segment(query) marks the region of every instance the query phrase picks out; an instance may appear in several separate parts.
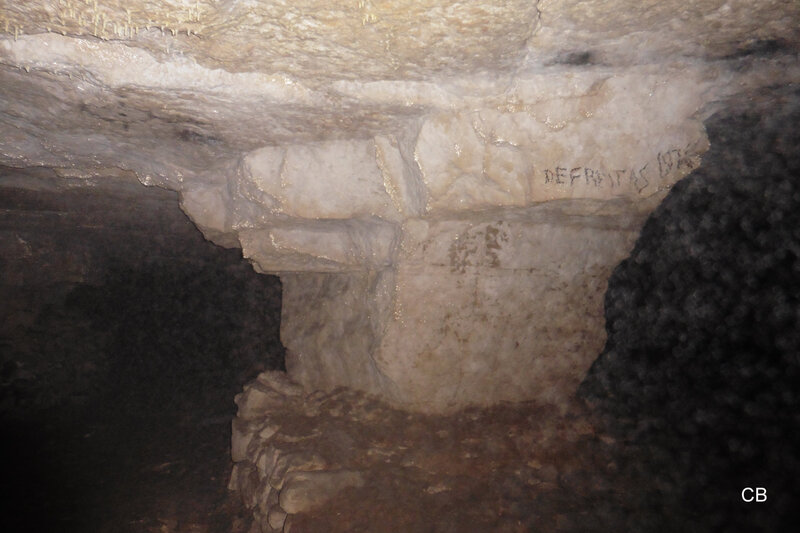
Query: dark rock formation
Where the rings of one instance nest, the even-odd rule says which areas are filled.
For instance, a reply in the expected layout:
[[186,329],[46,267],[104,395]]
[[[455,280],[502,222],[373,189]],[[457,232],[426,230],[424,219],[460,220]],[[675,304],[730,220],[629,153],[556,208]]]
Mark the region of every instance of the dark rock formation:
[[[770,103],[713,116],[707,125],[712,146],[699,169],[675,187],[645,226],[632,254],[618,266],[611,278],[605,302],[608,342],[581,385],[580,394],[607,416],[609,426],[651,458],[655,483],[665,483],[709,528],[782,526],[797,501],[800,469],[800,227],[800,110],[797,100],[778,96]],[[749,506],[742,501],[741,491],[747,487],[766,487],[769,502]]]
[[[175,193],[120,179],[108,179],[95,186],[72,187],[44,172],[34,176],[15,169],[5,169],[0,176],[0,273],[0,339],[2,374],[0,389],[0,412],[7,413],[84,403],[101,395],[118,410],[156,413],[168,409],[196,409],[208,416],[224,405],[233,412],[232,396],[261,370],[283,368],[283,350],[278,340],[281,284],[276,277],[256,274],[238,250],[226,250],[207,242],[179,208]],[[16,185],[22,177],[37,186],[23,189]]]

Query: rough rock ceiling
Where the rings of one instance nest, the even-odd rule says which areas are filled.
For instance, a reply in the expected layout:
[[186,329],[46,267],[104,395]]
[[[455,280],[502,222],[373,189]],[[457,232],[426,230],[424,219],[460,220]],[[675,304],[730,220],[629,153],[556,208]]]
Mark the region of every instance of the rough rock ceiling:
[[40,0],[20,2],[5,0],[0,5],[1,162],[16,166],[51,166],[89,170],[116,166],[131,170],[153,183],[180,182],[184,176],[220,167],[245,152],[267,145],[292,144],[324,139],[367,138],[379,133],[402,131],[408,121],[442,110],[525,107],[542,100],[575,96],[602,77],[601,72],[655,66],[651,71],[698,70],[702,79],[724,78],[719,65],[709,67],[705,60],[792,51],[800,41],[800,6],[795,2],[704,1],[700,2],[619,0],[610,2],[508,0],[488,3],[444,1],[348,1],[344,2],[251,0],[204,1]]

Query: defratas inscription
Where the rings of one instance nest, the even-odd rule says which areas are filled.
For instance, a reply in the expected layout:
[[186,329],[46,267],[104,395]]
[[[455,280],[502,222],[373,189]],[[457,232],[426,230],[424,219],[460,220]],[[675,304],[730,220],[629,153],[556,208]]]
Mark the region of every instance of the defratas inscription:
[[600,188],[605,187],[616,188],[629,187],[635,189],[638,194],[657,180],[661,180],[675,171],[688,172],[694,169],[697,164],[694,158],[696,154],[691,145],[683,149],[677,148],[657,153],[655,160],[650,161],[638,168],[628,168],[618,169],[596,168],[585,166],[559,166],[543,169],[544,184],[571,187],[582,185]]

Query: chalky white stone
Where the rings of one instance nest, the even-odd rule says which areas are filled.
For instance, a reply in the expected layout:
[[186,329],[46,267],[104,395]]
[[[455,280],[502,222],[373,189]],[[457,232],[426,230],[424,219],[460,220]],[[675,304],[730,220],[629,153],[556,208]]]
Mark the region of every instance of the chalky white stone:
[[280,505],[287,513],[292,514],[309,510],[316,506],[320,505],[344,489],[351,487],[360,487],[364,485],[364,478],[359,472],[349,471],[297,471],[288,475],[280,495]]

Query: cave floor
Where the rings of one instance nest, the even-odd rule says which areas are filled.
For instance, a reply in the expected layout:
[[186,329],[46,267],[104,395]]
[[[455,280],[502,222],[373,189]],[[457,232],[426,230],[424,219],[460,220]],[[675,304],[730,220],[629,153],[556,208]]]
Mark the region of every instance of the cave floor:
[[[585,407],[576,403],[566,408],[528,404],[509,404],[487,409],[469,409],[450,416],[413,415],[374,403],[366,404],[373,417],[362,418],[364,403],[350,392],[339,392],[320,398],[313,417],[291,409],[270,417],[284,437],[284,452],[310,450],[324,454],[331,467],[356,470],[364,475],[365,485],[345,489],[312,510],[288,517],[291,532],[396,532],[705,531],[709,529],[681,503],[674,487],[659,485],[644,452],[600,432]],[[204,419],[199,413],[186,412],[164,416],[122,416],[106,404],[48,410],[26,419],[4,420],[2,496],[4,531],[256,533],[251,512],[242,505],[239,493],[229,491],[231,414]]]
[[5,420],[3,454],[7,474],[3,478],[3,520],[14,528],[6,531],[111,532],[246,532],[244,510],[226,488],[230,470],[230,416],[206,420],[176,416],[121,416],[102,406],[88,405],[37,413],[22,420]]
[[[323,409],[312,418],[287,411],[281,421],[283,433],[312,436],[299,447],[318,446],[335,462],[365,471],[366,486],[347,489],[312,511],[291,516],[292,531],[309,532],[363,531],[367,532],[442,531],[601,531],[614,524],[625,528],[626,506],[634,501],[635,487],[620,481],[612,439],[598,436],[579,406],[560,413],[553,408],[522,404],[467,411],[448,417],[411,415],[382,406],[388,414],[368,424],[348,416],[349,406],[340,396],[334,409]],[[230,416],[206,419],[189,412],[167,416],[124,416],[104,404],[45,410],[24,420],[6,420],[3,456],[9,469],[3,479],[4,519],[15,531],[104,532],[249,532],[252,515],[227,488],[232,465],[230,458]]]
[[[299,471],[320,469],[333,472],[358,472],[364,484],[339,491],[322,504],[289,516],[284,527],[293,532],[407,532],[654,531],[652,524],[664,525],[661,516],[668,497],[651,506],[655,490],[642,476],[642,455],[619,445],[617,441],[601,432],[586,407],[578,402],[560,408],[532,403],[504,404],[489,408],[469,408],[448,416],[408,414],[357,392],[341,390],[327,394],[315,393],[304,398],[287,399],[280,409],[271,409],[263,422],[254,419],[256,433],[264,435],[261,426],[278,430],[260,447],[267,456],[286,456],[288,465],[296,464]],[[270,503],[276,492],[267,497],[257,481],[256,498]],[[237,475],[250,480],[255,473],[247,467]],[[277,482],[273,472],[269,483]],[[320,459],[307,459],[310,453]]]
[[[310,451],[324,455],[330,467],[362,472],[365,486],[346,489],[307,512],[292,515],[287,522],[293,532],[394,532],[704,531],[709,528],[685,528],[697,519],[679,500],[679,491],[662,484],[648,459],[656,452],[621,443],[601,431],[585,406],[577,402],[558,408],[526,403],[465,410],[449,416],[429,416],[406,413],[354,392],[337,391],[326,395],[315,393],[268,414],[271,422],[280,426],[278,438],[284,451]],[[93,359],[76,356],[46,359],[62,365],[63,381],[49,381],[46,372],[3,376],[0,452],[3,462],[0,490],[0,531],[110,533],[145,532],[255,533],[252,511],[243,506],[239,493],[227,490],[231,474],[231,422],[236,410],[230,384],[215,389],[198,377],[181,373],[181,392],[195,392],[179,399],[163,391],[175,381],[144,380],[132,391],[117,389],[86,394],[87,387],[66,388],[70,379],[83,379],[81,372],[101,372],[72,363]],[[5,336],[4,346],[36,351],[60,354],[73,345],[100,352],[102,345],[92,348],[73,340],[92,336],[61,333],[51,325],[41,331],[28,329],[23,337]],[[71,391],[66,397],[46,395],[53,390]],[[161,398],[172,402],[160,410]],[[71,368],[78,378],[66,375]]]

